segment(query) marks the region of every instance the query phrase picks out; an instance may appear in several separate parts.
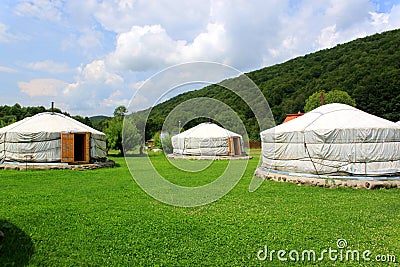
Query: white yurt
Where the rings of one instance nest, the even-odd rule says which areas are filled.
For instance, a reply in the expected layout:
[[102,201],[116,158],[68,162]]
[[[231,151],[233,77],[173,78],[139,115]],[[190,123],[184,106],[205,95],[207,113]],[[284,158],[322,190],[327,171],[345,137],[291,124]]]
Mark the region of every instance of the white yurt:
[[302,116],[265,131],[261,132],[263,167],[274,170],[298,173],[356,175],[363,176],[379,176],[400,174],[400,125],[367,113],[348,105],[335,103],[321,106]]
[[398,121],[397,124],[400,125],[400,121]]
[[69,117],[59,113],[45,112],[29,117],[0,129],[0,162],[66,162],[70,163],[75,162],[88,162],[92,159],[101,159],[106,157],[106,138],[105,134]]
[[243,144],[243,140],[241,135],[235,133],[225,129],[213,123],[202,123],[198,125],[172,137],[173,153],[178,155],[203,156],[240,156],[244,154]]

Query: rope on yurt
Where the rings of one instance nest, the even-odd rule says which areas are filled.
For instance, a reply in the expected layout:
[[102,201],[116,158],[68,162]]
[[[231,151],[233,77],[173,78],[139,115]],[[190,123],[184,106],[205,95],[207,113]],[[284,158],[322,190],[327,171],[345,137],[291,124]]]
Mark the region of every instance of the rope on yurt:
[[7,134],[5,131],[4,136],[4,144],[3,149],[4,153],[3,157],[0,161],[1,164],[4,163],[4,162],[6,158],[6,134]]
[[319,173],[315,165],[315,164],[312,159],[310,154],[306,143],[304,139],[304,144],[306,151],[313,166],[317,175],[319,176],[317,177],[320,177]]

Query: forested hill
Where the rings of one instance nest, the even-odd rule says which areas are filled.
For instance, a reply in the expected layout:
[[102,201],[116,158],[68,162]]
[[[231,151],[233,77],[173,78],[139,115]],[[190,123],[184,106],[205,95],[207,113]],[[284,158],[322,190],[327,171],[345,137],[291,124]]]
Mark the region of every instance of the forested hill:
[[[306,100],[312,93],[322,90],[328,91],[335,90],[342,90],[348,92],[351,97],[355,99],[358,108],[375,115],[394,121],[400,121],[400,30],[394,30],[359,39],[327,49],[293,59],[286,62],[245,74],[252,79],[262,91],[270,106],[277,123],[281,123],[285,117],[286,113],[295,113],[303,110]],[[249,108],[234,94],[216,85],[211,85],[199,90],[179,95],[154,107],[151,113],[148,127],[151,132],[161,128],[165,116],[178,104],[188,99],[196,97],[211,97],[223,101],[237,111],[245,123],[251,139],[257,139],[259,135],[253,115]]]

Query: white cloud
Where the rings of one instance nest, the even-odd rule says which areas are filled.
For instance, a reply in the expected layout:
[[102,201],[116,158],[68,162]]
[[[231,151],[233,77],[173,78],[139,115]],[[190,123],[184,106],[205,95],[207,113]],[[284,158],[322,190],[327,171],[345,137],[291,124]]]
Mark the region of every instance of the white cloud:
[[216,60],[223,61],[224,53],[224,29],[222,25],[214,24],[207,25],[207,31],[198,35],[190,45],[185,40],[173,40],[164,29],[160,25],[144,26],[145,27],[134,26],[129,32],[120,34],[117,39],[117,43],[115,51],[109,57],[109,62],[115,67],[119,69],[128,69],[134,71],[141,71],[152,70],[188,61],[199,60]]
[[336,23],[335,25],[329,26],[321,30],[321,33],[317,40],[318,44],[321,48],[328,48],[334,46],[337,42],[338,34],[336,30]]
[[15,13],[20,16],[25,17],[35,17],[41,19],[49,20],[54,22],[55,21],[60,21],[62,16],[62,8],[63,4],[61,0],[54,0],[50,1],[46,0],[23,0],[18,3],[15,9]]
[[400,27],[400,4],[396,5],[395,5],[391,8],[390,13],[384,13],[370,12],[372,22],[371,23],[373,27],[379,31],[379,32],[396,28]]
[[104,1],[92,7],[92,12],[97,20],[105,29],[118,33],[128,32],[133,26],[158,25],[162,25],[164,29],[173,34],[173,39],[184,39],[189,40],[195,36],[201,31],[202,27],[208,23],[210,1],[201,0],[181,1],[159,0],[113,0],[109,1]]
[[398,5],[393,6],[390,13],[389,19],[389,23],[391,26],[391,28],[396,28],[400,27],[400,4],[396,4]]
[[363,23],[369,19],[369,12],[374,9],[374,5],[370,1],[366,0],[350,0],[352,1],[344,0],[330,0],[329,6],[326,10],[326,19],[334,22],[338,30],[343,30],[353,26],[353,25]]
[[14,40],[24,39],[16,35],[12,34],[8,31],[9,27],[6,25],[2,23],[0,23],[0,43],[8,43]]
[[35,70],[41,71],[49,73],[64,73],[71,72],[71,70],[66,63],[58,63],[51,60],[47,60],[43,61],[35,62],[23,63],[22,65],[30,69]]
[[129,103],[129,101],[126,97],[125,99],[123,93],[119,90],[115,90],[117,91],[112,92],[108,98],[102,100],[101,105],[110,108],[115,108],[118,106],[122,106],[120,105],[127,106]]
[[171,39],[163,28],[159,25],[154,25],[150,26],[146,26],[142,27],[138,26],[133,26],[129,32],[120,34],[117,38],[116,50],[110,55],[109,60],[112,65],[120,69],[129,69],[135,71],[143,71],[156,68],[159,68],[172,63],[169,58],[175,53],[178,43]]
[[63,81],[55,79],[34,79],[28,82],[18,82],[18,85],[22,93],[26,94],[31,97],[50,96],[56,96],[60,93],[58,92],[68,84]]
[[371,24],[376,27],[376,26],[387,25],[389,23],[389,19],[390,15],[386,13],[384,13],[370,12],[370,13],[372,20]]
[[99,83],[104,83],[111,86],[116,86],[124,81],[122,77],[114,73],[109,72],[106,68],[105,63],[103,60],[96,60],[86,65],[83,69],[81,73],[82,79],[85,82],[98,84]]
[[64,104],[67,110],[79,111],[87,114],[88,110],[101,110],[107,104],[113,101],[120,101],[123,96],[112,94],[126,87],[124,80],[121,76],[108,70],[103,60],[96,60],[82,67],[78,67],[78,74],[74,83],[67,84],[62,91],[62,96],[64,100]]
[[103,36],[102,32],[94,30],[83,30],[81,34],[77,40],[77,42],[79,45],[87,50],[97,47],[101,47],[102,46],[101,41],[102,40],[104,36]]
[[[271,41],[262,53],[263,59],[263,65],[270,65],[285,61],[296,56],[302,55],[323,49],[332,47],[339,43],[344,43],[355,39],[386,30],[394,29],[400,27],[400,20],[396,14],[400,15],[396,10],[394,5],[390,14],[378,13],[375,12],[376,8],[370,1],[362,0],[349,1],[345,0],[333,0],[327,1],[305,0],[296,4],[295,8],[291,9],[285,9],[290,11],[281,12],[281,23],[277,25],[273,35],[268,35]],[[391,18],[395,18],[392,23],[388,22]]]
[[90,29],[79,28],[80,32],[75,34],[71,34],[67,37],[61,42],[61,49],[64,51],[80,49],[86,56],[89,55],[98,49],[103,49],[104,35],[101,31]]
[[9,67],[3,66],[0,65],[0,72],[11,73],[16,73],[19,72],[15,69]]

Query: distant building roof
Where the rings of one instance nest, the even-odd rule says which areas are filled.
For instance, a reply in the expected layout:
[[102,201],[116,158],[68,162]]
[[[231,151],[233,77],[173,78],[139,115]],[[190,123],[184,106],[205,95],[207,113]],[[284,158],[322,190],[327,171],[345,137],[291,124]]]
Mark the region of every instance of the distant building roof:
[[299,117],[303,115],[304,115],[304,113],[298,112],[299,113],[291,114],[286,114],[286,117],[284,121],[282,122],[284,123]]

